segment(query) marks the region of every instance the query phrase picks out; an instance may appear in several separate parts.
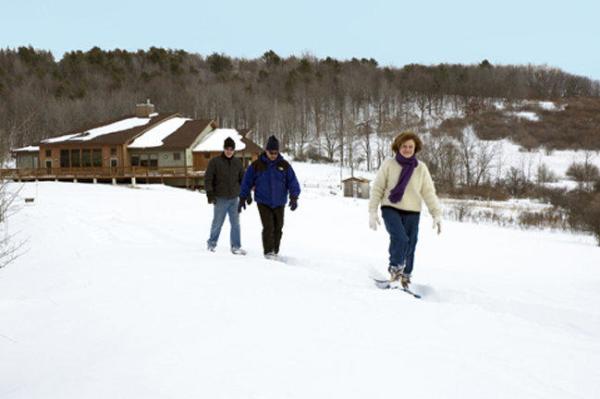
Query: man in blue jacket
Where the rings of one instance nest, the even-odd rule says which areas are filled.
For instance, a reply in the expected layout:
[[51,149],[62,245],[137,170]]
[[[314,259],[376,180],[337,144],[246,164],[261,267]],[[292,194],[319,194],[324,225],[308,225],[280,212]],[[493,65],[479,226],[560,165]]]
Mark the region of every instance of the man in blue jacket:
[[275,136],[271,136],[268,140],[265,152],[260,155],[258,159],[249,166],[242,181],[238,211],[239,212],[246,208],[246,203],[250,204],[250,191],[254,188],[255,192],[254,197],[258,207],[263,228],[262,235],[264,254],[267,259],[277,259],[279,251],[284,221],[284,211],[289,192],[289,205],[291,210],[295,211],[298,205],[298,199],[301,189],[292,167],[279,152],[279,142]]

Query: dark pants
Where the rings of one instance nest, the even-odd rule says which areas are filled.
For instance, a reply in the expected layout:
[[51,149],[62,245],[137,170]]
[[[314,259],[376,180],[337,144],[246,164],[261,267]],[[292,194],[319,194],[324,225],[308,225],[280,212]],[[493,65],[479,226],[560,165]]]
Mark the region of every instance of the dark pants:
[[263,228],[262,235],[264,254],[267,254],[273,252],[277,254],[279,251],[282,234],[282,230],[284,222],[284,207],[271,208],[262,204],[258,204],[258,207]]
[[420,213],[414,212],[404,211],[389,207],[382,207],[381,210],[386,228],[390,236],[389,255],[389,264],[397,266],[405,265],[404,273],[410,275],[413,269],[414,263],[414,255],[417,242]]

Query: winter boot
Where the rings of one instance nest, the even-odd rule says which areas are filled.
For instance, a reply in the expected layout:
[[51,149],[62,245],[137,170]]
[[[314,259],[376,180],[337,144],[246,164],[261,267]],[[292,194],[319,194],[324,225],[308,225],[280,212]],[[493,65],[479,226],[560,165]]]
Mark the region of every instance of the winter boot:
[[241,248],[232,248],[231,250],[232,254],[237,255],[246,255],[247,253],[247,251]]
[[410,274],[402,274],[400,281],[401,281],[401,284],[404,289],[408,289],[409,286],[411,282],[411,278]]
[[207,246],[207,250],[210,252],[215,252],[216,250],[216,246],[214,245],[208,244]]
[[270,252],[264,255],[266,259],[271,260],[276,260],[278,259],[278,255],[273,251]]
[[397,281],[402,277],[404,268],[404,265],[397,266],[395,265],[391,265],[388,267],[388,271],[390,274],[390,281]]

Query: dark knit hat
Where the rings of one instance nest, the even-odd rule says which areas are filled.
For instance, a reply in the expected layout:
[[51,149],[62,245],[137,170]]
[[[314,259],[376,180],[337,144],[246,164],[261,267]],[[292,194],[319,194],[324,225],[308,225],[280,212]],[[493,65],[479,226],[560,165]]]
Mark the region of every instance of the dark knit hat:
[[275,136],[273,135],[269,137],[267,142],[266,149],[268,151],[279,151],[279,142]]
[[222,148],[230,148],[235,149],[235,142],[231,137],[227,137],[224,141],[224,147]]

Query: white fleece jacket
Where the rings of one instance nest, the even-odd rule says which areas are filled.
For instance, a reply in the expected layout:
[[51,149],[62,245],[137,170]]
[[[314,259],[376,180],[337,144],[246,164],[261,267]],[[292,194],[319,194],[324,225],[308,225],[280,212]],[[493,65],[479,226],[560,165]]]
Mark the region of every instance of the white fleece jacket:
[[402,210],[420,212],[422,203],[424,201],[429,211],[433,217],[440,218],[442,213],[439,200],[436,194],[435,187],[427,166],[420,160],[409,181],[401,201],[393,204],[388,198],[391,191],[398,183],[402,167],[395,159],[388,159],[382,164],[372,185],[369,206],[369,212],[377,212],[378,205],[389,206]]

